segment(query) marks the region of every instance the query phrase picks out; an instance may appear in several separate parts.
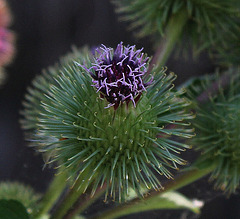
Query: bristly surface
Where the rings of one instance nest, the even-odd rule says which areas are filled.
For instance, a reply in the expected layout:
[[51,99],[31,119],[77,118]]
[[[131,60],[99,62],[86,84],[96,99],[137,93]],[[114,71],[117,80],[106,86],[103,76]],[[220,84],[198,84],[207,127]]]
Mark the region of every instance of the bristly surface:
[[215,47],[212,55],[219,63],[225,66],[230,66],[235,65],[233,66],[238,66],[240,62],[240,17],[236,20],[236,24],[237,26],[233,28],[232,34],[230,34],[225,31],[219,32],[223,39],[223,43],[219,44]]
[[237,25],[235,21],[240,15],[239,1],[237,0],[184,0],[111,0],[116,6],[116,10],[120,15],[120,19],[123,21],[130,21],[130,29],[136,30],[139,37],[142,37],[159,33],[164,34],[164,30],[172,17],[179,13],[185,13],[188,18],[188,21],[184,28],[184,35],[186,33],[197,49],[201,48],[205,48],[220,41],[218,45],[222,44],[220,31],[231,34],[232,28]]
[[[25,98],[22,125],[32,143],[46,158],[46,163],[55,162],[69,173],[69,178],[74,181],[84,176],[83,180],[88,182],[86,190],[91,183],[92,196],[98,187],[105,184],[107,188],[105,197],[111,196],[114,200],[117,195],[119,201],[123,201],[128,194],[130,186],[140,195],[142,186],[148,189],[152,188],[157,190],[163,188],[156,174],[164,175],[168,178],[172,178],[170,168],[177,169],[177,165],[182,165],[186,162],[180,157],[180,153],[190,146],[175,140],[179,138],[190,138],[193,134],[188,119],[192,119],[193,115],[188,113],[185,109],[189,104],[188,100],[180,98],[182,91],[174,92],[172,83],[177,77],[172,73],[166,75],[165,70],[152,74],[154,79],[149,86],[141,87],[137,86],[142,92],[137,102],[135,97],[128,102],[121,100],[117,108],[113,106],[106,107],[110,102],[107,96],[107,88],[97,91],[100,87],[98,78],[100,73],[92,64],[95,59],[88,52],[81,51],[73,54],[62,60],[61,64],[47,71],[35,79]],[[124,54],[138,56],[136,51],[127,53],[125,49]],[[106,59],[106,47],[103,51],[103,59]],[[146,72],[144,65],[140,72]],[[135,80],[129,81],[141,81],[135,76]],[[99,92],[106,96],[101,98]],[[137,63],[143,64],[136,58]],[[146,83],[143,79],[142,86]],[[125,47],[130,49],[134,47]]]
[[[216,164],[216,167],[211,176],[211,179],[215,181],[216,188],[224,190],[228,194],[235,192],[240,182],[240,75],[239,69],[233,69],[235,68],[229,70],[228,74],[230,83],[228,87],[222,88],[220,85],[218,94],[211,95],[209,101],[204,104],[196,104],[197,118],[193,121],[193,125],[196,129],[197,135],[193,140],[193,143],[198,151],[199,149],[202,153],[196,164]],[[206,77],[202,79],[200,86],[198,86],[197,91],[201,87],[202,90],[207,90],[210,84],[209,82],[211,79],[206,76]],[[193,86],[189,89],[194,93],[195,88]],[[220,77],[215,75],[215,80]]]

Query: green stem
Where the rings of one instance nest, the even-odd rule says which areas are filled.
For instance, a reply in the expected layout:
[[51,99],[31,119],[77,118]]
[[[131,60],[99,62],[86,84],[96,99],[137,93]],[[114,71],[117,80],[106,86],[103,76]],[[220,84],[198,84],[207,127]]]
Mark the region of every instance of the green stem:
[[166,28],[165,33],[150,63],[150,68],[149,72],[150,72],[156,63],[159,67],[163,67],[171,54],[172,51],[176,43],[182,34],[183,28],[187,22],[188,18],[188,16],[187,11],[183,9],[184,10],[182,10],[171,17]]
[[72,209],[68,212],[64,218],[65,219],[70,219],[77,215],[81,213],[86,209],[99,198],[103,195],[102,194],[106,191],[106,183],[102,188],[98,188],[94,195],[93,196],[89,195],[87,195],[83,198],[80,198],[75,204]]
[[61,194],[63,190],[66,186],[67,182],[66,181],[67,176],[66,175],[63,171],[62,173],[60,168],[58,172],[56,175],[55,175],[47,191],[43,197],[40,204],[40,208],[35,211],[37,212],[33,212],[34,219],[35,218],[40,218],[44,215],[52,208],[54,204]]
[[[163,193],[179,189],[207,175],[212,172],[215,167],[215,165],[212,166],[204,169],[199,169],[189,170],[185,172],[176,179],[166,184],[164,190],[158,191],[152,191],[145,199],[144,197],[144,202],[153,199],[155,196],[163,194]],[[128,214],[130,208],[134,208],[139,202],[143,201],[143,199],[137,198],[118,206],[114,208],[102,213],[101,215],[97,215],[91,218],[92,219],[106,219],[104,218],[110,219],[117,218],[124,215]]]
[[76,181],[74,184],[74,186],[70,189],[68,193],[60,204],[56,210],[53,214],[51,218],[52,219],[63,219],[64,217],[71,208],[73,208],[73,207],[75,203],[78,199],[85,191],[89,184],[90,184],[94,177],[93,176],[91,181],[88,180],[84,180],[88,177],[85,177],[89,174],[89,170],[85,170]]

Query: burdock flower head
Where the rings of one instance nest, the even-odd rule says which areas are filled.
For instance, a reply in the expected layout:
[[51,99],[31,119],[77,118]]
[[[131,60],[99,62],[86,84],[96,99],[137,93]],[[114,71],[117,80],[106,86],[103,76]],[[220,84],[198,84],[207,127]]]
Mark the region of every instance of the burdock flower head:
[[[219,91],[217,94],[211,94],[207,104],[196,105],[197,116],[192,125],[196,128],[197,136],[193,139],[193,143],[202,153],[198,160],[196,165],[216,165],[211,175],[211,180],[215,180],[215,187],[224,190],[227,194],[234,193],[239,186],[240,182],[240,106],[240,75],[239,69],[232,68],[221,78],[217,77],[218,82],[211,86],[216,88],[216,84]],[[208,76],[201,79],[201,86],[197,89],[192,86],[192,90],[207,90],[210,84],[211,78]],[[229,83],[229,86],[225,86]],[[222,84],[225,84],[224,88]]]
[[[224,41],[219,33],[222,31],[227,33],[227,35],[233,34],[232,27],[236,26],[235,22],[239,17],[239,0],[203,0],[199,1],[195,0],[187,0],[183,1],[179,0],[166,0],[168,1],[160,0],[111,0],[116,6],[117,13],[120,13],[121,20],[130,22],[130,28],[136,30],[139,37],[150,35],[155,35],[156,33],[167,34],[166,28],[171,26],[176,31],[180,28],[184,29],[184,36],[182,33],[181,36],[186,37],[186,33],[189,37],[189,39],[199,50],[199,43],[205,48],[215,44],[220,41],[219,45],[222,45]],[[159,40],[159,37],[155,38]]]
[[116,110],[120,104],[124,102],[128,104],[131,100],[133,104],[136,108],[136,103],[139,99],[143,91],[146,91],[146,87],[152,82],[144,83],[143,78],[147,71],[148,62],[149,58],[142,52],[143,49],[136,50],[134,46],[123,46],[121,41],[115,50],[108,48],[104,45],[96,50],[97,55],[96,56],[95,61],[90,69],[87,69],[93,79],[92,81],[98,92],[100,92],[102,98],[105,98],[109,102],[108,107],[113,106]]
[[62,61],[61,65],[56,68],[52,68],[46,73],[36,78],[26,97],[24,115],[22,123],[34,145],[47,156],[47,163],[57,162],[58,166],[69,173],[70,178],[77,181],[75,185],[84,186],[84,190],[90,187],[92,196],[98,187],[106,186],[106,199],[110,193],[114,199],[117,193],[120,201],[128,195],[130,186],[140,195],[143,186],[149,189],[152,188],[157,190],[162,188],[157,174],[172,178],[169,168],[178,169],[177,164],[182,165],[186,163],[178,154],[190,146],[179,141],[178,137],[188,138],[192,136],[192,129],[188,128],[189,123],[184,120],[192,119],[192,115],[186,112],[185,107],[190,104],[187,100],[180,98],[182,91],[174,92],[172,83],[175,78],[175,74],[165,74],[166,69],[150,74],[145,74],[148,70],[148,58],[141,50],[137,50],[134,46],[125,46],[121,43],[114,49],[103,46],[97,49],[94,58],[87,52],[77,52]]

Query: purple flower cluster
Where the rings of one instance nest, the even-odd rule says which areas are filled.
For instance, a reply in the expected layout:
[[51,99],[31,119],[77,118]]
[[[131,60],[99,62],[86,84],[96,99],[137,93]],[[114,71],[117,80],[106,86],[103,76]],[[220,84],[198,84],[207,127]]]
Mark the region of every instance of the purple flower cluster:
[[[94,86],[100,94],[101,97],[106,99],[109,102],[108,107],[113,106],[115,110],[119,107],[120,103],[126,101],[127,105],[131,100],[135,108],[136,103],[139,99],[142,93],[151,82],[143,83],[143,77],[147,72],[149,57],[146,57],[144,53],[142,53],[142,49],[136,50],[134,46],[129,46],[125,47],[121,42],[114,51],[112,48],[108,48],[103,45],[96,49],[96,53],[95,62],[91,68],[87,70],[91,75],[93,79],[92,81]],[[95,72],[93,74],[92,68]]]

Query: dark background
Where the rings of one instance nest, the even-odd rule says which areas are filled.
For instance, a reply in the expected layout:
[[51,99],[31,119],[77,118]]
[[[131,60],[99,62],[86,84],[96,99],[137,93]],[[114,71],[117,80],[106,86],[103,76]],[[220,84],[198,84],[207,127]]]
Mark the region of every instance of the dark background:
[[[16,34],[16,48],[17,52],[14,60],[11,65],[7,67],[7,81],[0,91],[0,181],[8,180],[15,181],[17,180],[33,186],[37,191],[42,192],[46,189],[53,173],[51,169],[46,168],[42,169],[44,164],[41,156],[36,154],[32,148],[27,147],[27,143],[24,141],[23,132],[20,128],[19,121],[20,117],[19,112],[22,108],[21,103],[27,88],[36,74],[40,74],[42,69],[54,64],[59,58],[71,50],[72,45],[80,47],[86,44],[90,46],[96,46],[102,43],[108,46],[115,47],[121,40],[126,44],[136,44],[138,48],[144,47],[146,52],[150,55],[154,55],[151,41],[147,38],[139,40],[134,38],[134,33],[127,31],[127,24],[119,22],[112,6],[108,0],[15,0],[9,0],[8,2],[14,17],[14,21],[11,28]],[[190,58],[187,60],[170,58],[167,64],[169,70],[174,71],[178,76],[176,83],[179,84],[185,81],[192,76],[213,72],[214,67],[210,60],[205,53],[196,60]],[[220,195],[212,201],[208,201],[202,212],[201,219],[229,219],[240,218],[240,198],[236,195],[229,198]],[[182,190],[184,194],[191,198],[195,197],[209,200],[220,193],[214,191],[206,178]],[[189,211],[155,211],[153,212],[129,216],[123,218],[142,218],[146,217],[155,218],[196,218]],[[99,210],[105,205],[101,202],[93,207]]]

